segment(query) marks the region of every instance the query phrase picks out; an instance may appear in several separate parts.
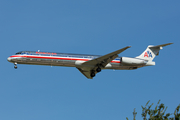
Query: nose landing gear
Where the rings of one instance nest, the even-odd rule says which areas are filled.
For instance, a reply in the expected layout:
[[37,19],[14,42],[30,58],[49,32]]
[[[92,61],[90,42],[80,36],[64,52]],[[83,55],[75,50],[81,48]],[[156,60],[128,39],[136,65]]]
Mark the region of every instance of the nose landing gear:
[[14,63],[15,67],[14,65],[14,68],[17,69],[17,63]]

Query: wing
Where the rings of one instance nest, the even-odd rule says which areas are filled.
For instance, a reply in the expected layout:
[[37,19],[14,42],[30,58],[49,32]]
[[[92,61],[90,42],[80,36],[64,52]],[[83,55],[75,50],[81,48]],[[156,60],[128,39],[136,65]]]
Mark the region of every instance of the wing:
[[121,49],[120,49],[111,53],[105,55],[97,58],[83,63],[82,65],[87,66],[94,66],[99,65],[103,67],[107,66],[106,65],[117,57],[118,57],[118,53],[119,54],[125,50],[131,47],[129,46],[126,47]]
[[[83,68],[83,69],[79,67],[76,68],[85,76],[89,79],[92,79],[94,77],[91,77],[91,70],[88,70],[87,68],[87,70]],[[96,73],[95,72],[95,74],[96,74]]]
[[97,67],[104,68],[106,65],[117,57],[118,57],[118,53],[119,54],[125,50],[131,47],[129,46],[123,48],[113,52],[97,58],[93,59],[83,63],[82,64],[80,67],[77,67],[78,70],[87,77],[87,78],[92,79],[91,75],[91,71],[94,71],[96,75],[96,72],[97,74],[96,69]]

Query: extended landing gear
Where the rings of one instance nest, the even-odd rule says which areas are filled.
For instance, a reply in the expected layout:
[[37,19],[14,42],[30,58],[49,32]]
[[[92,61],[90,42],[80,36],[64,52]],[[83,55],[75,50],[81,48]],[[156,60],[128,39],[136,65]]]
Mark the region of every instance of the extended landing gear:
[[[95,77],[96,74],[95,72],[99,73],[97,72],[101,72],[101,68],[99,67],[96,69],[91,71],[91,77]],[[95,71],[95,70],[96,70],[97,71]]]
[[14,65],[14,68],[17,69],[17,63],[14,63],[15,67]]
[[99,66],[96,70],[97,72],[101,72],[101,68]]
[[91,77],[95,77],[95,71],[93,71],[95,70],[91,71]]

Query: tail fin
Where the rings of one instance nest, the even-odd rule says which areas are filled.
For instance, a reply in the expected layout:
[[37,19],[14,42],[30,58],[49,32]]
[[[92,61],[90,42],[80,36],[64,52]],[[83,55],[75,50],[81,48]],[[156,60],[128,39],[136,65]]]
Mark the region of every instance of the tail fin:
[[145,51],[139,56],[135,57],[138,58],[146,60],[151,61],[155,58],[155,56],[159,55],[159,50],[163,49],[163,47],[169,45],[174,44],[172,43],[166,43],[168,44],[164,44],[155,46],[149,45]]

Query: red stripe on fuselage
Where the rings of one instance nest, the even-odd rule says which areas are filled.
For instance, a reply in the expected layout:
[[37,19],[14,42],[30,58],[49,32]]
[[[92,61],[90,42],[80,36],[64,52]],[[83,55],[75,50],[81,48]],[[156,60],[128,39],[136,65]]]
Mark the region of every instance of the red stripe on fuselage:
[[[74,58],[61,57],[47,56],[35,56],[21,55],[14,55],[9,57],[13,57],[11,58],[16,57],[29,58],[34,58],[47,59],[53,59],[66,60],[75,60],[88,61],[92,59],[88,59]],[[115,60],[111,61],[111,63],[120,63],[120,61],[116,61]]]

